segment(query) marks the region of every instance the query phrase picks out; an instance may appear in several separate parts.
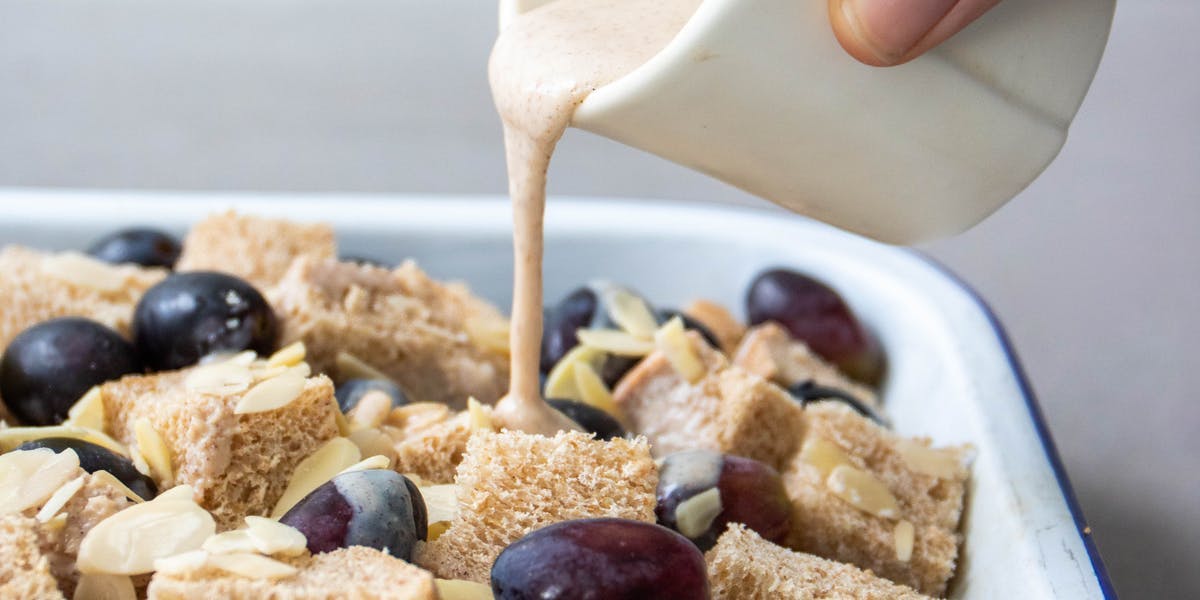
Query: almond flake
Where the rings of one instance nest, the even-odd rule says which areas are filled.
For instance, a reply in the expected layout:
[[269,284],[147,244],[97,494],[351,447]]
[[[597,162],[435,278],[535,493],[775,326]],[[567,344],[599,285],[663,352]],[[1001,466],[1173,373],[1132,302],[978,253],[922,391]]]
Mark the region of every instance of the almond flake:
[[609,317],[624,330],[635,336],[649,339],[653,337],[658,326],[657,321],[643,299],[625,289],[614,287],[606,290],[608,311]]
[[344,381],[350,379],[371,379],[392,380],[388,376],[351,354],[343,351],[337,354],[335,360],[335,367],[340,381]]
[[0,455],[0,515],[21,512],[29,508],[42,505],[79,472],[79,461],[76,453],[69,449],[57,454],[49,449],[37,449],[29,451],[15,451]]
[[129,576],[101,574],[83,574],[78,581],[73,600],[137,600],[134,584]]
[[[148,502],[127,508],[101,521],[86,534],[81,542],[76,566],[82,573],[103,573],[123,575],[137,575],[153,571],[156,560],[199,548],[216,531],[213,517],[193,501],[179,499],[180,491]],[[177,486],[186,492],[190,496],[191,490],[185,486]]]
[[712,487],[680,503],[676,508],[676,526],[679,532],[689,538],[696,538],[702,535],[711,527],[714,520],[723,510],[719,489]]
[[600,368],[605,358],[605,353],[595,348],[579,345],[572,349],[555,365],[547,376],[545,387],[545,397],[567,399],[581,401],[581,395],[576,383],[574,371],[576,364],[585,363],[595,370]]
[[614,416],[620,415],[620,409],[616,404],[611,393],[595,369],[588,362],[576,362],[573,371],[576,388],[579,392],[578,400]]
[[141,455],[150,469],[152,477],[159,483],[168,484],[173,481],[174,476],[172,468],[170,450],[162,437],[146,417],[135,420],[134,429],[137,446],[137,453]]
[[306,359],[306,349],[305,344],[301,341],[297,341],[275,352],[267,359],[266,364],[271,367],[284,366],[294,366]]
[[490,586],[472,581],[462,580],[435,579],[435,587],[441,600],[492,600],[494,596]]
[[125,446],[103,433],[99,431],[74,425],[59,425],[44,427],[11,427],[0,430],[0,452],[8,452],[28,441],[54,437],[63,437],[87,441],[104,447],[122,456],[129,456],[129,451]]
[[66,424],[101,431],[106,428],[106,415],[102,393],[100,386],[94,386],[69,409]]
[[122,269],[76,252],[64,252],[43,258],[41,268],[45,274],[64,282],[102,292],[118,292],[125,288],[127,276]]
[[273,378],[264,380],[256,384],[241,398],[234,410],[234,414],[246,414],[264,412],[278,409],[287,405],[297,398],[302,393],[305,383],[305,376],[299,367],[292,367],[286,372]]
[[490,410],[485,408],[480,402],[473,397],[468,398],[467,406],[469,417],[469,429],[471,433],[479,431],[494,431],[494,427]]
[[195,573],[205,568],[210,554],[203,550],[191,550],[154,561],[154,571],[166,575],[183,575]]
[[960,475],[963,465],[953,450],[941,450],[928,447],[914,440],[902,439],[897,441],[895,448],[909,468],[919,473],[943,479],[952,479]]
[[352,431],[367,428],[377,428],[386,421],[392,409],[392,397],[385,392],[378,390],[370,390],[363,394],[358,403],[351,410],[347,416]]
[[247,516],[245,520],[248,526],[248,532],[258,552],[268,555],[279,555],[291,557],[298,556],[304,553],[307,548],[307,541],[303,533],[295,528],[271,519],[254,516]]
[[45,523],[58,514],[61,510],[79,490],[83,487],[86,475],[82,475],[69,481],[58,488],[45,503],[36,515],[36,519],[40,522]]
[[805,463],[817,469],[822,480],[826,479],[834,468],[841,465],[854,466],[849,458],[837,445],[818,437],[813,436],[805,440],[800,451],[799,457]]
[[681,318],[677,316],[671,319],[653,334],[656,346],[664,355],[677,373],[690,384],[695,384],[704,377],[706,370],[691,341],[687,335]]
[[899,507],[897,501],[885,484],[869,472],[846,465],[840,465],[833,468],[826,482],[827,486],[838,496],[860,510],[884,518],[895,519],[899,517]]
[[103,470],[98,470],[91,474],[94,480],[102,482],[115,488],[123,494],[128,499],[135,503],[141,503],[146,501],[135,493],[125,484],[107,471]]
[[468,338],[478,347],[502,354],[508,354],[510,350],[510,325],[507,320],[494,318],[482,318],[476,317],[465,320],[465,328]]
[[635,336],[623,330],[607,329],[591,329],[581,328],[576,331],[576,336],[580,344],[594,348],[611,354],[632,357],[642,357],[652,352],[656,348],[652,340]]
[[246,552],[257,552],[256,544],[247,530],[233,530],[216,534],[207,538],[200,548],[211,554],[222,554]]
[[368,470],[388,469],[391,461],[388,457],[381,455],[375,455],[349,466],[338,473],[338,475],[350,472]]
[[379,455],[389,458],[389,468],[396,455],[393,438],[378,428],[366,428],[351,432],[347,438],[358,447],[361,456],[372,456]]
[[221,396],[226,396],[240,393],[248,389],[254,379],[252,372],[247,365],[239,364],[230,360],[194,367],[184,380],[184,386],[187,390],[198,393]]
[[188,485],[177,485],[167,490],[160,493],[155,497],[155,501],[177,500],[184,501],[195,501],[195,489]]
[[448,530],[451,522],[449,521],[437,521],[428,523],[426,542],[431,542],[435,540]]
[[422,486],[418,488],[425,503],[430,524],[442,521],[448,522],[454,520],[458,512],[457,489],[456,484],[440,484],[436,485]]
[[207,561],[207,566],[249,579],[260,579],[277,580],[294,576],[298,571],[295,567],[268,557],[249,553],[232,553],[232,554],[210,555]]
[[451,413],[449,407],[444,404],[436,402],[417,402],[392,409],[388,419],[389,424],[402,429],[418,429],[427,425],[443,421],[450,417]]
[[60,512],[49,519],[42,525],[49,531],[61,531],[66,525],[68,521],[68,514]]
[[906,520],[901,520],[896,525],[894,529],[894,542],[897,560],[904,562],[909,562],[911,558],[913,550],[915,538],[915,529],[913,523]]
[[337,401],[336,396],[330,394],[329,401],[332,406],[332,411],[334,415],[335,423],[338,429],[339,435],[343,437],[347,436],[351,434],[351,428],[348,421],[345,416],[341,411],[340,406]]
[[328,481],[340,472],[361,460],[361,455],[354,443],[345,438],[337,437],[327,442],[298,464],[291,477],[288,486],[276,504],[270,515],[272,519],[279,519],[298,502],[318,487]]

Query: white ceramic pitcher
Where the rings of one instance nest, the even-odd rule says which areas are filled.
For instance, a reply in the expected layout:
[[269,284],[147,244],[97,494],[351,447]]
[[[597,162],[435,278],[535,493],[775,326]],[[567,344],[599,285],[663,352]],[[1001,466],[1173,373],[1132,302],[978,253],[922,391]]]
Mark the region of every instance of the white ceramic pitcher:
[[[881,68],[862,65],[843,52],[829,25],[826,0],[703,0],[694,16],[664,50],[630,74],[594,92],[576,111],[572,125],[647,151],[705,173],[798,212],[887,242],[906,243],[957,233],[982,220],[1026,187],[1056,156],[1093,77],[1106,42],[1116,0],[1006,0],[943,45],[904,66]],[[501,23],[548,0],[501,0]]]

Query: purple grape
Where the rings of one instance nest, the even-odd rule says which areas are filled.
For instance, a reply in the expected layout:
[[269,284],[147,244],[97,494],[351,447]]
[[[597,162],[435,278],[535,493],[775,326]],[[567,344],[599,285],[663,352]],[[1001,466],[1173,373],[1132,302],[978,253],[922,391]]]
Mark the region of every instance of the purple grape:
[[760,274],[751,282],[746,299],[746,308],[750,323],[756,325],[768,321],[775,321],[787,329],[794,338],[803,341],[817,354],[834,364],[847,375],[875,386],[882,380],[884,364],[882,352],[875,337],[863,327],[837,292],[819,281],[794,271],[783,269],[771,269]]
[[758,461],[708,450],[689,450],[667,455],[660,469],[660,480],[658,485],[656,514],[660,524],[678,530],[680,526],[677,518],[680,505],[702,493],[716,488],[720,502],[720,509],[702,531],[690,533],[690,538],[702,551],[711,548],[729,523],[743,523],[769,541],[781,543],[788,533],[791,519],[791,506],[780,476],[772,467]]
[[75,402],[93,386],[143,370],[133,346],[116,332],[101,324],[84,318],[66,317],[42,322],[23,331],[12,340],[0,361],[0,395],[8,409],[23,425],[44,426],[62,423]]
[[129,263],[150,267],[159,267],[172,268],[180,255],[181,249],[179,242],[170,235],[158,230],[145,228],[132,228],[115,232],[97,241],[88,249],[87,253],[100,260],[114,264]]
[[302,499],[281,518],[280,522],[296,528],[306,536],[310,553],[321,553],[356,545],[375,548],[405,560],[411,560],[415,543],[427,536],[427,513],[423,499],[414,484],[404,476],[389,470],[374,469],[344,473],[323,484]]
[[707,600],[710,596],[704,557],[694,545],[679,534],[658,525],[636,521],[611,518],[600,518],[560,522],[534,531],[507,547],[494,562],[491,572],[492,590],[497,600],[554,600],[558,599],[615,600]]
[[574,291],[544,313],[544,323],[541,350],[540,368],[543,373],[547,373],[573,348],[578,344],[576,333],[578,329],[588,327],[596,314],[598,303],[597,294],[585,286]]

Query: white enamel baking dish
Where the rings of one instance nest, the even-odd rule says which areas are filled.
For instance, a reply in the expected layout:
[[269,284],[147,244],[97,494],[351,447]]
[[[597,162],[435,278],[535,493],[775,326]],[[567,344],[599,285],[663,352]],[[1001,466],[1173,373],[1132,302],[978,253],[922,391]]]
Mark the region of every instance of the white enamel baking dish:
[[[816,274],[838,288],[883,342],[891,365],[885,391],[886,406],[900,433],[930,436],[942,444],[970,442],[979,450],[970,485],[962,562],[950,593],[952,598],[1116,598],[1042,417],[1019,363],[995,317],[971,290],[941,267],[910,251],[882,245],[780,212],[621,200],[552,200],[547,215],[546,297],[551,302],[590,277],[606,277],[631,284],[661,306],[678,306],[697,296],[718,300],[740,311],[745,286],[755,273],[767,266],[786,265]],[[505,199],[493,197],[381,197],[330,195],[248,195],[0,190],[0,242],[59,249],[81,248],[101,234],[123,226],[147,223],[179,232],[213,210],[234,207],[251,213],[333,223],[343,252],[394,260],[410,256],[437,277],[468,280],[476,291],[506,307],[511,277],[510,213]]]

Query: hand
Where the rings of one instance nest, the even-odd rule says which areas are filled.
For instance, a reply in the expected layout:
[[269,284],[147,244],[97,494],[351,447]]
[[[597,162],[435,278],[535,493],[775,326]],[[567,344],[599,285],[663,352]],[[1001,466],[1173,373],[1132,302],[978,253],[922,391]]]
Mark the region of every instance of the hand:
[[876,66],[897,65],[911,60],[950,37],[997,4],[1001,0],[829,0],[829,12],[835,35],[845,50],[861,62]]

